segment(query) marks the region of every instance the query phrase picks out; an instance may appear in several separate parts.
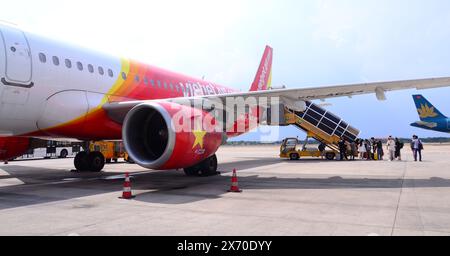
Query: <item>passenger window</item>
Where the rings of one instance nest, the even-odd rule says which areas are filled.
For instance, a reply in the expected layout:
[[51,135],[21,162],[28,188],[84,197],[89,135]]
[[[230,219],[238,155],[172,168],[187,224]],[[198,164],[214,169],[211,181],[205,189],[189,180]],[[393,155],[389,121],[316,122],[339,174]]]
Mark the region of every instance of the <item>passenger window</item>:
[[164,83],[164,88],[167,89],[168,89],[167,83],[165,81]]
[[146,77],[145,76],[143,80],[145,85],[148,85],[148,78]]
[[72,69],[72,63],[69,59],[65,59],[65,63],[66,67],[70,69],[71,67]]
[[127,76],[124,71],[123,73],[122,71],[121,75],[124,81],[125,80],[127,79]]
[[172,82],[171,84],[170,82],[170,88],[173,92],[174,88]]
[[52,61],[53,59],[53,63],[55,66],[59,66],[60,62],[58,57],[54,56],[53,55]]
[[46,55],[43,53],[39,53],[39,58],[42,63],[46,63]]
[[180,86],[176,85],[176,91],[179,92],[179,87]]
[[161,83],[158,79],[157,83],[159,88],[161,88]]
[[137,75],[135,76],[135,80],[138,84],[140,80],[140,79],[139,75]]
[[88,70],[90,73],[94,73],[94,67],[90,64],[88,64]]
[[113,71],[110,69],[108,69],[108,75],[111,77],[115,76],[114,75]]
[[155,83],[153,79],[151,79],[150,82],[152,87],[155,87]]
[[83,64],[81,62],[77,62],[77,68],[81,71],[83,71]]
[[98,68],[98,72],[100,75],[104,75],[104,69],[103,68],[99,66]]

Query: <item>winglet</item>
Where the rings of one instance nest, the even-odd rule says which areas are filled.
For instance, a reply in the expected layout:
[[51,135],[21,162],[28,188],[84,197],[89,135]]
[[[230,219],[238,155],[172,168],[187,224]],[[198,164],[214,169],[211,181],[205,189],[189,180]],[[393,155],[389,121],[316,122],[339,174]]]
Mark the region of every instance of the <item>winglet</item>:
[[260,64],[259,68],[257,72],[254,80],[251,86],[250,91],[260,91],[270,89],[271,85],[272,71],[272,66],[273,50],[270,46],[266,46],[265,51]]
[[447,118],[436,108],[422,95],[413,95],[413,98],[421,121],[429,121],[434,119]]

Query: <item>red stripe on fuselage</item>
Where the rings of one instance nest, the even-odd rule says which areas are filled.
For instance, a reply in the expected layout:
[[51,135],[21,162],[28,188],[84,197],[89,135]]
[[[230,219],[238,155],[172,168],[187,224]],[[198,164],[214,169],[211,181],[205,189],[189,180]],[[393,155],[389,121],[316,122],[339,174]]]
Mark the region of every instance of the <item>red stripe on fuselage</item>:
[[[127,79],[119,86],[105,95],[108,99],[107,102],[121,102],[131,100],[153,100],[171,98],[180,98],[185,96],[193,96],[197,88],[197,93],[205,95],[214,94],[221,94],[235,92],[235,90],[205,81],[182,75],[166,70],[159,68],[142,64],[134,61],[129,62],[130,67],[129,71],[126,75]],[[120,140],[122,137],[121,131],[122,125],[110,119],[100,105],[95,110],[91,111],[87,115],[79,117],[71,121],[58,126],[27,134],[22,136],[39,137],[57,137],[76,138],[82,140]],[[232,133],[228,133],[229,136],[236,136],[240,134]],[[120,80],[123,74],[119,74]],[[145,84],[144,77],[147,78]],[[139,79],[135,79],[137,75]],[[248,123],[245,127],[248,128]]]

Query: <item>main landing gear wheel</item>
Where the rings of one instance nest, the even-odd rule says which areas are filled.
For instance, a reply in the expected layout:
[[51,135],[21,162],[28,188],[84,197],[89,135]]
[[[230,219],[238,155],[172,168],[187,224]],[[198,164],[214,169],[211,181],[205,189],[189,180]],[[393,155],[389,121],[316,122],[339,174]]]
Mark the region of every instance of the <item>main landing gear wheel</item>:
[[218,164],[216,155],[213,155],[196,165],[188,168],[185,168],[184,171],[187,176],[211,176],[219,174],[217,171],[217,168]]
[[74,165],[77,171],[87,171],[88,169],[87,155],[89,155],[84,151],[82,151],[76,154],[74,161]]
[[92,152],[88,153],[83,151],[77,154],[74,160],[74,164],[77,171],[83,171],[100,172],[103,168],[105,164],[105,158],[101,152]]
[[93,172],[99,172],[104,168],[105,162],[105,158],[101,152],[92,152],[88,154],[87,158],[89,166],[89,170]]
[[333,161],[336,156],[334,153],[328,152],[325,157],[326,157],[326,159],[331,161],[332,159]]

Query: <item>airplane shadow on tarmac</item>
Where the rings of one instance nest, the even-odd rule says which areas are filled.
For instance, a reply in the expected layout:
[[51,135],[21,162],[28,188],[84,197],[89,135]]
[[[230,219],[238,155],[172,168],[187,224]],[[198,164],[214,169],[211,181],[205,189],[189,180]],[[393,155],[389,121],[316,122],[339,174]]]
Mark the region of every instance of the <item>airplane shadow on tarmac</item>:
[[[19,180],[24,184],[0,187],[0,210],[25,206],[59,201],[116,192],[115,198],[121,195],[123,180],[122,173],[114,172],[88,173],[74,173],[67,170],[42,168],[16,165],[8,165],[0,168],[9,174],[0,176],[0,181],[11,178]],[[239,166],[239,171],[242,175],[239,179],[239,186],[244,190],[297,189],[361,189],[424,188],[450,187],[450,179],[446,179],[435,177],[428,179],[413,179],[391,178],[382,179],[370,178],[346,178],[338,177],[318,178],[262,177],[257,175],[245,176],[245,170],[263,166],[267,168],[281,162],[279,159],[253,158],[220,164],[223,174],[231,172],[234,166]],[[186,177],[182,171],[150,171],[132,173],[132,188],[137,196],[134,200],[151,203],[172,204],[185,204],[198,201],[212,199],[219,199],[226,194],[231,182],[229,174],[224,176],[220,175],[209,177]],[[293,168],[299,166],[299,162],[292,162]],[[270,175],[276,173],[276,166]]]

